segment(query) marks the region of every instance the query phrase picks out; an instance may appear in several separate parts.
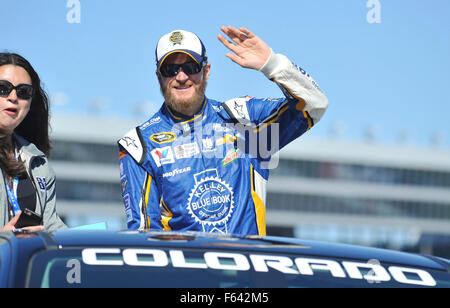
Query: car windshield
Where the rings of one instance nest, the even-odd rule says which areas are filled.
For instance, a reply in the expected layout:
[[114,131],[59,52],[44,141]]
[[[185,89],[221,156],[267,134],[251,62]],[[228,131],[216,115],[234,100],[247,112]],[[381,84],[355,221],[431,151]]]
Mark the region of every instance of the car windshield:
[[126,287],[197,288],[235,288],[258,287],[284,288],[293,287],[404,287],[427,286],[449,287],[449,273],[376,264],[367,266],[362,263],[325,259],[307,258],[291,255],[252,254],[247,252],[209,251],[190,249],[181,250],[128,248],[84,248],[43,251],[34,256],[28,274],[28,287],[84,287]]

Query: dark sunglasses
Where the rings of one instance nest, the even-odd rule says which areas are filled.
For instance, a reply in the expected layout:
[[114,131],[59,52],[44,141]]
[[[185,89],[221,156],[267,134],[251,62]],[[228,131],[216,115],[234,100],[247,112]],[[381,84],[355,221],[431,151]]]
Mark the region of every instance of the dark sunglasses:
[[183,72],[189,75],[198,74],[202,69],[204,67],[196,62],[186,62],[188,63],[178,64],[163,64],[160,68],[160,72],[163,77],[167,78],[176,76],[179,72],[180,68],[184,71]]
[[4,80],[0,80],[0,96],[9,96],[10,93],[14,90],[16,90],[17,96],[18,98],[23,99],[31,99],[34,93],[34,89],[32,85],[26,84],[21,84],[17,86],[15,86],[8,81]]

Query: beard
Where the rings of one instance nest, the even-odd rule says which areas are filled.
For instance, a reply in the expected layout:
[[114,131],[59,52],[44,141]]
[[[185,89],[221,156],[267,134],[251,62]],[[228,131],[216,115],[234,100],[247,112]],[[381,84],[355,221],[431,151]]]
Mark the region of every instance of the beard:
[[[174,96],[171,92],[163,83],[160,76],[158,76],[160,87],[161,92],[164,97],[166,104],[174,111],[183,115],[192,116],[200,111],[205,95],[207,83],[206,73],[204,71],[202,80],[199,86],[195,87],[195,91],[193,95],[189,98],[183,99],[179,99]],[[178,86],[177,82],[171,86]],[[192,85],[195,86],[195,84]]]

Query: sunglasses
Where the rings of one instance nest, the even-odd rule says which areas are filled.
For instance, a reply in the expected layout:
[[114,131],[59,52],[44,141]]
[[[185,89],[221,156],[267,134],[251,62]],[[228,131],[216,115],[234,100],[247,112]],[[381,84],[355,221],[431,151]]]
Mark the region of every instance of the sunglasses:
[[34,89],[32,85],[26,84],[21,84],[17,86],[15,86],[8,81],[4,80],[0,80],[0,96],[9,96],[10,93],[14,90],[16,90],[17,97],[21,99],[31,99],[34,93]]
[[179,72],[180,68],[184,71],[183,72],[189,75],[197,74],[198,73],[202,70],[203,66],[195,62],[186,62],[188,63],[178,64],[163,64],[160,68],[160,72],[163,77],[167,78],[176,76]]

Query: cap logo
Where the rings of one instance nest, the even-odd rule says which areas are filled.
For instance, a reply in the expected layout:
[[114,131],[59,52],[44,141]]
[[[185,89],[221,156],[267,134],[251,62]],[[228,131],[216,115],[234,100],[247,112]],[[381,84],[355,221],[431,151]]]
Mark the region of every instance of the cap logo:
[[182,33],[180,32],[173,32],[169,39],[173,44],[173,45],[180,44],[181,46],[181,42],[182,42],[184,38]]

